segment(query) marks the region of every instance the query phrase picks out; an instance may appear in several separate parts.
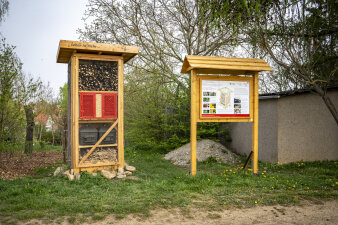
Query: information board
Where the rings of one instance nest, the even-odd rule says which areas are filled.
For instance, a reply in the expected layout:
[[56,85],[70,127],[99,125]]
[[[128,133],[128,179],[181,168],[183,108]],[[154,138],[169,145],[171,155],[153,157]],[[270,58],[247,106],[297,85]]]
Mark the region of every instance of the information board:
[[250,117],[250,81],[231,81],[209,80],[202,80],[201,85],[201,117]]

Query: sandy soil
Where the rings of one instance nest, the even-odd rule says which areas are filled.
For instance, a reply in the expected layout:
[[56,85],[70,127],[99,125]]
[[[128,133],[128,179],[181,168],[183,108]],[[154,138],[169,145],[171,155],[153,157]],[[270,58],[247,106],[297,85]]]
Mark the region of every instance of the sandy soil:
[[[313,204],[308,205],[305,203],[299,206],[257,206],[252,208],[242,209],[232,209],[221,211],[216,211],[210,212],[206,211],[192,210],[188,213],[182,213],[179,209],[161,210],[155,210],[150,217],[144,219],[133,216],[118,220],[113,216],[108,216],[105,220],[85,223],[86,224],[104,225],[105,224],[141,225],[214,225],[212,224],[223,225],[231,224],[236,225],[244,225],[255,224],[263,225],[282,224],[305,225],[309,224],[318,225],[333,225],[338,224],[338,200],[329,201],[319,205]],[[42,221],[33,220],[24,224],[40,224]],[[62,224],[69,224],[66,220]]]

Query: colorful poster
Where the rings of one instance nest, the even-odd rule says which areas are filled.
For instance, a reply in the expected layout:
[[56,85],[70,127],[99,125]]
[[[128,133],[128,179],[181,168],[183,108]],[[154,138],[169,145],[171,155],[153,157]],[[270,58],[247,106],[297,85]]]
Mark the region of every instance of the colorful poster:
[[250,117],[250,81],[228,81],[206,80],[202,80],[202,117]]

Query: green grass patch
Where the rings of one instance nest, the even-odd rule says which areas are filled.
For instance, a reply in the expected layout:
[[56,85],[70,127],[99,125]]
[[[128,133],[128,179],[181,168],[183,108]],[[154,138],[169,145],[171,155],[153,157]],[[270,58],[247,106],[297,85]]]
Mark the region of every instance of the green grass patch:
[[[10,181],[0,180],[0,223],[10,223],[9,218],[20,220],[27,220],[35,218],[41,218],[52,221],[58,220],[62,217],[67,218],[68,222],[73,223],[89,220],[101,220],[111,213],[117,218],[123,218],[129,214],[133,214],[141,216],[149,216],[151,210],[158,208],[170,208],[177,207],[187,211],[192,207],[208,210],[220,210],[235,207],[251,207],[256,205],[297,204],[305,200],[316,202],[337,198],[338,176],[338,167],[337,162],[320,162],[292,163],[284,165],[265,163],[259,163],[260,170],[258,175],[252,176],[250,169],[241,170],[243,163],[236,165],[219,163],[212,159],[197,165],[198,172],[196,177],[190,177],[188,168],[180,168],[163,159],[164,155],[153,151],[136,151],[132,149],[126,149],[126,161],[138,169],[134,174],[140,179],[108,180],[100,175],[94,177],[88,173],[83,172],[80,180],[69,181],[65,178],[51,177],[55,167],[40,168],[36,172],[40,175],[36,177],[25,177]],[[219,218],[218,213],[211,213],[210,218]]]

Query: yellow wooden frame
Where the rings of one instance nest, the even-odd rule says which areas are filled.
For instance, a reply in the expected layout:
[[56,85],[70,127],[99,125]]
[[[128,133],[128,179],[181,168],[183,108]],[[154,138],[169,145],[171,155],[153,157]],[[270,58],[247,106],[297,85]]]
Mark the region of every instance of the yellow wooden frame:
[[[74,52],[71,57],[72,63],[71,70],[71,90],[72,100],[71,104],[72,126],[71,125],[72,133],[72,168],[76,172],[93,170],[91,167],[101,168],[113,167],[114,169],[119,168],[123,168],[124,164],[124,146],[123,139],[124,141],[123,126],[124,115],[123,108],[123,56],[99,55],[78,53]],[[79,64],[79,60],[116,61],[118,68],[118,91],[79,91],[78,83],[79,79],[79,72],[78,68]],[[80,119],[79,108],[80,107],[79,100],[79,94],[82,92],[89,92],[112,93],[118,93],[118,119]],[[87,146],[87,147],[91,147],[90,151],[80,160],[79,155],[80,148],[86,147],[86,146],[79,146],[79,123],[112,123],[111,126],[95,145]],[[118,162],[105,162],[93,164],[83,162],[88,158],[90,154],[94,152],[97,147],[105,147],[107,146],[117,146],[118,152]],[[117,125],[117,143],[108,145],[100,145],[100,143],[109,133],[113,128],[114,130]]]
[[[191,144],[191,169],[190,171],[192,176],[196,176],[196,146],[197,126],[197,122],[252,122],[252,130],[253,172],[254,174],[258,173],[258,94],[259,96],[258,89],[259,82],[258,77],[258,73],[262,71],[274,71],[263,59],[247,58],[220,57],[214,56],[206,56],[186,55],[181,69],[181,73],[190,73],[191,81],[191,128],[190,132]],[[202,80],[241,81],[250,81],[250,117],[202,117],[201,114],[202,95],[201,84]],[[244,76],[235,76],[237,75],[246,75]],[[227,76],[220,76],[221,74]]]
[[[252,122],[252,145],[253,157],[252,155],[253,163],[253,174],[258,173],[258,94],[258,72],[253,72],[251,76],[250,75],[244,76],[226,76],[204,75],[197,75],[200,70],[194,69],[190,69],[191,79],[191,128],[190,132],[191,142],[191,163],[190,174],[195,177],[197,170],[197,154],[196,150],[197,136],[197,123],[200,122]],[[202,91],[202,80],[209,80],[232,81],[250,81],[250,117],[213,117],[205,118],[201,117]]]

